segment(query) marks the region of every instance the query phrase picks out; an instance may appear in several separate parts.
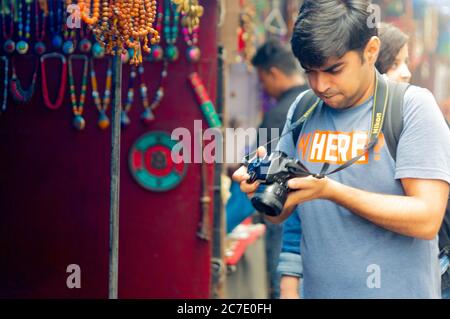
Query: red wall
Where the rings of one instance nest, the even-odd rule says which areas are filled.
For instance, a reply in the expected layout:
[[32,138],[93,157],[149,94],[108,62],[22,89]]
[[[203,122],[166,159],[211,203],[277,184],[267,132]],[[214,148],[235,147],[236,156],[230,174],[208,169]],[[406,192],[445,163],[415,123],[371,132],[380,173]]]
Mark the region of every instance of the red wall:
[[[86,131],[79,132],[72,128],[72,114],[67,90],[64,105],[58,111],[50,111],[43,104],[39,74],[37,89],[32,102],[26,105],[18,105],[9,100],[7,113],[0,115],[0,298],[108,298],[109,202],[110,130],[102,131],[96,125],[98,115],[88,88],[89,96],[86,102],[85,116],[87,123]],[[155,113],[157,119],[150,127],[144,127],[138,119],[142,110],[137,89],[135,104],[130,115],[133,124],[122,133],[120,215],[119,298],[205,298],[209,297],[211,244],[197,238],[196,233],[201,214],[199,201],[201,194],[201,169],[199,164],[189,164],[186,177],[176,189],[163,193],[154,193],[143,189],[133,180],[128,168],[128,156],[131,145],[146,132],[161,130],[171,133],[175,127],[188,127],[192,132],[194,119],[202,119],[202,115],[187,81],[188,74],[196,69],[183,58],[170,66],[165,98]],[[198,69],[213,100],[216,95],[216,1],[203,1],[206,11],[202,23],[200,40],[203,56]],[[145,79],[151,97],[157,86],[162,65],[146,63]],[[78,264],[81,268],[81,289],[68,289],[66,267],[70,264]],[[19,57],[18,71],[21,78],[28,79],[35,57]],[[55,91],[59,77],[57,68],[49,76],[49,86]],[[124,72],[123,94],[126,94],[129,67],[125,65]],[[180,35],[179,46],[184,54],[185,46]],[[106,62],[97,62],[98,69],[105,68]],[[99,82],[102,90],[104,77]]]

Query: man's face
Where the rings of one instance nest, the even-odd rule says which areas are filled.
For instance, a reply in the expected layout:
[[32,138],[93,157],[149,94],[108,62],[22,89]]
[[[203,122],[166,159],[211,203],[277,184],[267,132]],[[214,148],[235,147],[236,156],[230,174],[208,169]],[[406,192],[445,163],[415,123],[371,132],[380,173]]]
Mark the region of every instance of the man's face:
[[268,95],[274,98],[277,98],[278,94],[277,78],[275,73],[272,68],[270,71],[267,71],[259,68],[257,69],[258,77],[259,79],[263,89]]
[[322,68],[305,68],[305,72],[307,76],[310,86],[318,97],[319,97],[329,106],[336,109],[342,109],[355,106],[366,93],[367,88],[370,84],[373,68],[378,52],[376,47],[370,50],[366,49],[363,54],[365,62],[363,62],[360,52],[350,51],[340,58],[330,58]]

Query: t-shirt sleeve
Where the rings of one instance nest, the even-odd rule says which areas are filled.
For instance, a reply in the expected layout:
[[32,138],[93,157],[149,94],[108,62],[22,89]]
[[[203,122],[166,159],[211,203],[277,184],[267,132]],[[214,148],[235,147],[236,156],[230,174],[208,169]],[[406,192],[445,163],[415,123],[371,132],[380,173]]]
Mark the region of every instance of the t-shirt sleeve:
[[292,104],[288,111],[285,125],[278,144],[277,143],[276,151],[281,151],[285,153],[290,157],[296,157],[296,147],[293,142],[292,123],[292,118],[296,107],[301,98],[305,95],[307,91],[304,91],[298,96]]
[[412,86],[405,92],[404,102],[403,119],[404,127],[400,136],[397,153],[395,179],[407,178],[436,179],[445,181],[450,184],[450,131],[442,113],[432,93],[426,89]]

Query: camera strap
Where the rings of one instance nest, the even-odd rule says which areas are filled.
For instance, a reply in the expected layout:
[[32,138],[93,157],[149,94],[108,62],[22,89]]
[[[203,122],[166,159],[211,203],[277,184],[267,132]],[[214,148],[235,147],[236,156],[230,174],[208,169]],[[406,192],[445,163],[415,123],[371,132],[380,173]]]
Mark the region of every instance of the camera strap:
[[[378,142],[378,138],[382,130],[388,103],[389,93],[389,87],[387,81],[379,72],[375,70],[376,74],[375,92],[373,106],[369,141],[368,143],[361,152],[361,154],[351,159],[330,172],[327,172],[330,166],[330,163],[324,163],[320,173],[316,174],[311,172],[298,160],[296,167],[290,167],[293,174],[304,175],[310,175],[319,178],[324,178],[324,177],[338,172],[349,167],[365,156]],[[290,130],[280,136],[280,138],[298,130],[309,118],[321,101],[318,97],[313,105],[296,121],[292,125]],[[258,157],[256,151],[246,155],[243,161],[245,165],[254,160]],[[265,144],[264,147],[274,141],[275,139]],[[249,157],[253,154],[255,155],[251,158]],[[296,101],[297,105],[300,101]]]
[[[365,156],[378,142],[378,138],[382,130],[383,126],[388,103],[389,91],[389,87],[387,82],[380,73],[376,71],[376,75],[375,92],[373,106],[369,141],[359,155],[351,159],[330,172],[327,172],[330,166],[329,162],[324,164],[319,174],[311,173],[305,166],[298,161],[298,165],[295,167],[291,167],[293,173],[296,173],[300,175],[308,174],[318,178],[324,178],[324,177],[338,172],[349,167]],[[317,100],[300,119],[293,124],[293,126],[289,132],[296,130],[301,125],[305,123],[320,102],[320,99]]]

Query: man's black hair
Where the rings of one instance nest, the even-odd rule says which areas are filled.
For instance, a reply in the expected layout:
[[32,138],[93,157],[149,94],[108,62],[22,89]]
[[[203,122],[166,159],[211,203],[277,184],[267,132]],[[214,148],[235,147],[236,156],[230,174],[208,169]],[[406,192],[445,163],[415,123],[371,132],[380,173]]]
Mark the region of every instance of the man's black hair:
[[285,46],[276,40],[269,40],[260,47],[257,51],[251,62],[254,67],[261,69],[267,72],[269,72],[272,67],[274,67],[278,69],[285,74],[289,76],[299,72],[300,71],[300,67],[294,56],[289,48]]
[[370,0],[305,0],[300,10],[299,15],[295,24],[291,43],[293,52],[304,68],[318,68],[323,66],[329,58],[340,58],[350,51],[356,51],[360,53],[362,58],[362,53],[368,42],[373,36],[377,36],[378,32],[376,27],[370,22],[374,22],[371,16],[372,12],[369,10]]

